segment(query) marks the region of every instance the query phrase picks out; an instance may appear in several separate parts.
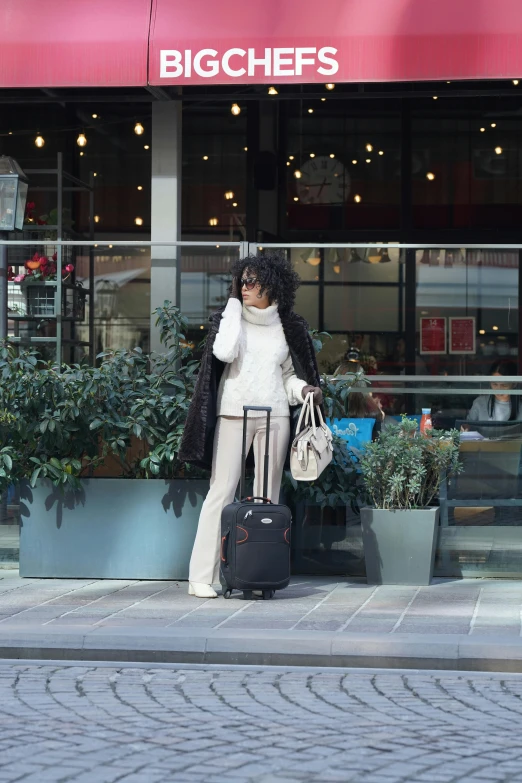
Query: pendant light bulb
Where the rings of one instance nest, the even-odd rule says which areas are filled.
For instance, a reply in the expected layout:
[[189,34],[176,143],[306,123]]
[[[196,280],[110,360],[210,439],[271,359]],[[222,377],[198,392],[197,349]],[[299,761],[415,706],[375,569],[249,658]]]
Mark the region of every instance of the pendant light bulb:
[[329,84],[325,84],[325,88],[330,91],[331,91],[335,88],[335,84],[331,83],[327,83]]
[[45,142],[44,138],[39,134],[38,134],[35,139],[34,141],[35,145],[37,148],[41,148],[44,146]]
[[231,112],[234,116],[238,116],[241,112],[241,108],[240,107],[237,103],[233,103],[231,107]]
[[144,132],[144,126],[139,122],[137,122],[134,127],[134,133],[137,135],[142,135]]
[[273,86],[270,86],[268,89],[268,94],[271,95],[275,95],[279,94],[277,89]]
[[87,143],[87,139],[84,133],[83,132],[78,135],[76,142],[77,140],[77,145],[81,147],[85,147]]

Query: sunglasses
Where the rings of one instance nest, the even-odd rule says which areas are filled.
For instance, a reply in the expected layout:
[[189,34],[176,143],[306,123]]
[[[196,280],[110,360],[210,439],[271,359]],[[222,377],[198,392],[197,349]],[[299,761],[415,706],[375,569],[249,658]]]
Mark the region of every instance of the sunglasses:
[[257,278],[255,277],[248,277],[246,278],[242,278],[240,281],[240,288],[246,287],[247,290],[253,290],[255,287],[257,283]]

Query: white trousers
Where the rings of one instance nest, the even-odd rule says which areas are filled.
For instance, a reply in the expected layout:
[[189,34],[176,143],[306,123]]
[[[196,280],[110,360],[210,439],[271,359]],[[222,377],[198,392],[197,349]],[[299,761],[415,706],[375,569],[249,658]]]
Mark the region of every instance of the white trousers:
[[[240,477],[242,445],[243,418],[219,416],[214,437],[212,471],[210,488],[201,510],[197,533],[189,566],[189,581],[207,584],[219,583],[220,530],[221,514],[224,507],[233,501]],[[273,502],[278,503],[283,470],[290,432],[290,417],[275,417],[271,420],[269,450],[268,495]],[[253,442],[255,465],[254,496],[262,496],[266,427],[266,417],[248,419],[247,428],[247,454]]]

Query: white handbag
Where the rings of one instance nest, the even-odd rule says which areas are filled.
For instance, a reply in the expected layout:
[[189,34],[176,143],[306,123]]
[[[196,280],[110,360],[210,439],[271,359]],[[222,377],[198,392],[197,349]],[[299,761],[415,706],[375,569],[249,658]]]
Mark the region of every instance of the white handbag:
[[[315,481],[331,461],[333,454],[332,433],[324,421],[320,408],[313,403],[313,393],[309,393],[303,405],[299,418],[295,437],[292,444],[290,458],[291,474],[296,481]],[[317,411],[320,424],[316,426],[315,411]]]

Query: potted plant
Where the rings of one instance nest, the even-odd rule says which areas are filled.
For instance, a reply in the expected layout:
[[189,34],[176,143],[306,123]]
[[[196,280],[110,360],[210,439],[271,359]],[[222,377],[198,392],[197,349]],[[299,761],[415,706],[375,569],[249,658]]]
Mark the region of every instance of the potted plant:
[[188,562],[202,503],[208,489],[208,480],[202,472],[188,471],[176,458],[194,383],[197,363],[191,360],[191,349],[183,343],[185,322],[178,310],[167,302],[156,313],[166,353],[146,357],[139,349],[101,354],[97,368],[79,365],[61,367],[40,361],[33,351],[18,351],[4,343],[0,349],[0,490],[13,483],[19,486],[21,505],[20,574],[24,576],[49,577],[187,579]]
[[460,472],[458,431],[428,431],[423,437],[417,434],[417,422],[403,417],[401,422],[384,428],[377,440],[368,444],[360,461],[363,483],[370,506],[361,509],[361,523],[368,584],[405,584],[428,585],[432,579],[438,527],[439,508],[432,506],[443,479]]
[[[50,258],[37,252],[24,265],[24,271],[15,275],[11,269],[9,279],[19,284],[26,297],[26,311],[28,315],[46,317],[54,317],[56,313],[56,286],[47,284],[57,281],[57,257],[56,253]],[[71,284],[71,276],[74,271],[74,264],[68,263],[62,269],[62,284],[69,284],[62,289],[63,311],[63,317],[83,318],[85,296],[81,284],[77,283]],[[67,296],[67,288],[73,292],[72,298]]]

